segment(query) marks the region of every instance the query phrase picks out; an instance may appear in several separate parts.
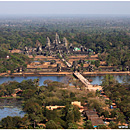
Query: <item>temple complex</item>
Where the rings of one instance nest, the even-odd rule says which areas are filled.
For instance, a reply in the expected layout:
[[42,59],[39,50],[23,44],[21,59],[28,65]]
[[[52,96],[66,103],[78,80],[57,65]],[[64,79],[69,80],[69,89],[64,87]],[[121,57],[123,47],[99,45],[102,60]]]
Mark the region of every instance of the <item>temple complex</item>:
[[93,53],[93,50],[87,48],[83,46],[77,45],[78,46],[74,45],[72,44],[74,43],[69,43],[66,37],[64,37],[61,39],[59,35],[56,32],[55,39],[50,39],[48,36],[46,39],[46,43],[43,47],[42,43],[41,43],[37,40],[34,48],[32,48],[25,46],[23,50],[20,50],[20,53],[31,55],[37,55],[52,56],[57,56],[57,54],[67,54],[67,55],[69,54],[74,55],[72,54],[76,55],[74,54],[79,55],[77,54],[81,55],[85,55],[91,53]]

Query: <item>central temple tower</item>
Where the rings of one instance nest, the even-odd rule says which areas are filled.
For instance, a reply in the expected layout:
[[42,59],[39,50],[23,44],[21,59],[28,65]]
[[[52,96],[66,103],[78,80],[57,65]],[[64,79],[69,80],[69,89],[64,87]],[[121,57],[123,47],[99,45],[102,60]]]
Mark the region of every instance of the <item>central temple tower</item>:
[[59,36],[56,32],[55,39],[55,44],[57,45],[61,43],[60,38],[59,40]]

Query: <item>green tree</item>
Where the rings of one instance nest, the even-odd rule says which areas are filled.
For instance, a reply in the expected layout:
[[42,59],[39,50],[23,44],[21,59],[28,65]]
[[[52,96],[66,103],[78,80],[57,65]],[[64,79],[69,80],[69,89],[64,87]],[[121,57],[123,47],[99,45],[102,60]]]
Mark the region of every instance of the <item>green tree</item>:
[[114,78],[114,76],[110,75],[105,75],[103,79],[102,80],[102,85],[104,90],[107,90],[110,86],[114,86],[117,82]]
[[75,93],[71,92],[70,94],[70,98],[71,98],[75,97]]
[[77,129],[79,128],[75,125],[77,124],[71,123],[68,124],[68,129]]
[[116,113],[117,114],[115,110],[113,110],[109,113],[111,113],[110,117],[112,118],[116,117]]
[[74,115],[73,111],[70,111],[67,113],[66,120],[68,124],[70,123],[74,123]]
[[106,109],[103,113],[103,114],[105,118],[109,118],[109,113]]
[[119,123],[120,121],[121,124],[125,123],[125,117],[123,113],[118,112],[116,116],[116,122]]
[[112,129],[118,129],[118,125],[112,121],[111,120],[108,126]]
[[99,129],[107,129],[106,125],[102,125],[100,124],[96,127]]
[[95,66],[98,68],[100,65],[100,60],[96,60],[95,62]]
[[45,85],[49,85],[51,82],[54,82],[51,80],[46,80],[43,82]]
[[47,122],[46,125],[46,129],[57,129],[58,127],[56,123],[52,120],[51,120]]
[[75,122],[80,120],[81,116],[81,114],[80,114],[78,106],[73,106],[74,119]]
[[44,116],[42,114],[42,109],[38,103],[37,103],[31,99],[27,101],[24,106],[24,111],[25,111],[29,114],[29,118],[33,123],[34,129],[36,125],[36,123],[37,123],[43,120],[44,120]]
[[89,120],[87,120],[85,124],[85,129],[94,129],[94,128],[91,121]]
[[39,85],[39,78],[33,80],[34,85],[38,87]]
[[2,127],[2,128],[7,129],[12,129],[17,128],[18,130],[21,126],[21,118],[16,116],[14,117],[7,116],[7,117],[2,119],[0,123]]

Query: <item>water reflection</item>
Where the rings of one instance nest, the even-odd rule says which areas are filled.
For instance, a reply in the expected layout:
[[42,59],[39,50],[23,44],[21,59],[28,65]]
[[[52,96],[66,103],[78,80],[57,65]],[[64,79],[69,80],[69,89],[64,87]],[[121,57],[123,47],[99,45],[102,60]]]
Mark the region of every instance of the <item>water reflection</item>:
[[60,81],[58,82],[62,81],[62,80],[64,76],[39,76],[41,77],[35,76],[31,76],[27,77],[12,77],[14,78],[10,77],[0,77],[0,84],[5,83],[3,82],[13,81],[22,82],[24,80],[32,79],[33,80],[38,78],[41,80],[39,82],[40,86],[43,85],[43,82],[48,79],[49,79],[53,81]]
[[3,107],[1,108],[0,106],[0,121],[3,117],[4,118],[8,116],[13,116],[11,117],[16,116],[24,117],[25,113],[26,112],[22,111],[22,107],[21,109],[17,107],[12,107],[14,108],[10,107]]
[[4,118],[8,116],[13,116],[11,117],[15,116],[19,116],[22,117],[26,114],[24,113],[26,112],[22,111],[21,102],[23,100],[19,99],[0,99],[0,121],[3,117]]
[[[43,82],[48,79],[52,80],[53,81],[57,81],[61,82],[65,76],[30,76],[28,77],[0,77],[0,84],[5,83],[3,82],[13,81],[22,82],[24,80],[32,79],[33,80],[37,78],[39,78],[40,81],[39,82],[40,86],[43,85]],[[96,84],[100,85],[102,82],[103,76],[91,76],[87,77],[89,76],[85,77],[88,78],[89,80],[89,78],[93,80],[92,83],[92,84]],[[122,83],[124,79],[128,82],[130,83],[130,76],[126,75],[124,76],[114,76],[116,80],[120,83]]]
[[[96,84],[101,85],[102,81],[102,80],[104,76],[93,76],[89,77],[91,76],[87,77],[89,76],[85,77],[88,79],[92,79],[91,85],[92,84]],[[122,76],[117,75],[113,77],[120,83],[123,83],[121,82],[125,81],[130,83],[130,76],[126,75]]]

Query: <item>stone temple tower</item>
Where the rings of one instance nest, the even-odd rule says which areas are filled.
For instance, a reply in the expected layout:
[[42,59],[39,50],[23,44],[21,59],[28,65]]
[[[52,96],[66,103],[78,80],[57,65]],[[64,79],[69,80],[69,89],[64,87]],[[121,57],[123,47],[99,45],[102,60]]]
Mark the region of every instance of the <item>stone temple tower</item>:
[[59,36],[56,32],[55,41],[56,46],[57,45],[61,43],[60,38],[59,40]]
[[66,38],[64,36],[63,41],[63,43],[66,48],[68,48],[68,42]]
[[50,45],[51,43],[49,37],[47,37],[46,47],[47,45],[50,49]]

